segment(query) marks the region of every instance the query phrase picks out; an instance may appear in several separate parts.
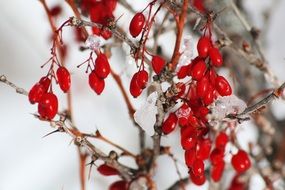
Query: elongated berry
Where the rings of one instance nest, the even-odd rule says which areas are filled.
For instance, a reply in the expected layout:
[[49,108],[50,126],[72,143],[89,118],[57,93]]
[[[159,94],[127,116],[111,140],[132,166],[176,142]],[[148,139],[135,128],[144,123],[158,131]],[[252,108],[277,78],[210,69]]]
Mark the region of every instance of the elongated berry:
[[97,169],[97,170],[101,175],[108,176],[117,175],[119,174],[117,170],[116,169],[111,167],[106,164],[104,164],[100,165]]
[[129,90],[131,94],[134,98],[138,97],[142,92],[143,89],[138,85],[138,73],[135,73],[132,78],[130,83],[130,87]]
[[56,74],[57,76],[58,83],[60,87],[63,92],[67,92],[70,88],[71,83],[70,74],[68,70],[64,67],[59,67],[57,70]]
[[186,165],[190,168],[192,167],[194,162],[196,159],[196,153],[195,149],[188,149],[190,150],[186,150],[184,156]]
[[132,19],[130,23],[129,28],[130,33],[134,38],[138,36],[141,33],[144,26],[145,20],[145,16],[141,13],[136,13]]
[[247,153],[243,150],[239,150],[236,154],[232,156],[231,163],[233,167],[237,172],[238,173],[242,173],[249,169],[251,166],[251,162],[249,158]]
[[190,73],[193,79],[198,81],[202,79],[205,74],[205,73],[207,69],[206,63],[202,60],[199,61],[195,64],[192,66]]
[[47,77],[42,77],[39,82],[39,83],[43,85],[44,92],[47,92],[50,86],[51,82],[51,80]]
[[128,183],[126,181],[122,180],[118,181],[117,181],[111,184],[109,188],[109,190],[128,190]]
[[197,138],[196,134],[194,133],[193,133],[186,135],[182,135],[181,138],[181,145],[184,150],[188,150],[194,148],[196,146]]
[[177,73],[177,75],[178,79],[182,79],[186,77],[188,73],[189,69],[189,65],[185,65],[181,67]]
[[204,98],[204,97],[207,93],[209,90],[210,86],[209,81],[207,77],[203,77],[200,81],[197,82],[197,93],[198,97],[203,98]]
[[204,175],[205,170],[204,167],[204,162],[200,159],[196,159],[194,162],[192,167],[192,171],[195,176],[199,176]]
[[89,85],[94,92],[99,95],[102,93],[105,87],[105,83],[104,79],[99,78],[94,70],[89,74]]
[[47,93],[43,94],[38,104],[38,112],[39,114],[42,118],[50,120],[54,118],[58,111],[58,100],[56,96],[52,93]]
[[218,163],[211,168],[211,178],[214,179],[212,180],[216,182],[220,181],[221,178],[224,170],[225,164],[225,163],[226,162],[222,161]]
[[206,58],[208,55],[210,49],[212,45],[211,42],[210,38],[208,37],[207,37],[204,36],[200,38],[197,44],[197,48],[199,56],[199,57],[204,58]]
[[215,142],[215,146],[219,148],[224,149],[228,141],[228,137],[226,133],[224,132],[220,132],[217,136]]
[[138,71],[137,74],[137,83],[140,88],[143,89],[146,87],[148,80],[148,73],[144,70],[140,70],[142,71]]
[[194,184],[199,186],[204,184],[206,180],[205,174],[199,175],[195,175],[192,171],[192,170],[189,171],[190,175],[190,178],[191,180]]
[[97,76],[103,79],[105,79],[109,74],[111,70],[110,67],[108,60],[105,54],[101,53],[99,53],[95,61],[95,67],[94,71],[96,72]]
[[151,60],[152,67],[154,71],[156,74],[160,74],[160,73],[163,69],[165,64],[165,60],[161,57],[157,55],[156,55],[152,57],[152,62]]
[[205,160],[205,159],[209,158],[211,147],[211,143],[210,139],[206,138],[208,139],[199,139],[196,147],[196,157],[199,159]]
[[232,94],[232,90],[230,85],[226,79],[222,76],[217,76],[215,80],[215,85],[216,89],[221,96],[228,96]]
[[175,128],[177,124],[178,120],[178,119],[175,113],[170,113],[166,120],[163,122],[162,127],[162,132],[167,135],[168,134],[172,132]]
[[209,56],[213,66],[218,67],[222,66],[223,62],[223,59],[221,54],[218,48],[213,47],[213,49],[212,47],[209,51]]
[[44,87],[42,84],[38,83],[36,83],[30,90],[28,96],[29,100],[31,104],[35,104],[35,103],[39,102],[42,96],[45,92]]

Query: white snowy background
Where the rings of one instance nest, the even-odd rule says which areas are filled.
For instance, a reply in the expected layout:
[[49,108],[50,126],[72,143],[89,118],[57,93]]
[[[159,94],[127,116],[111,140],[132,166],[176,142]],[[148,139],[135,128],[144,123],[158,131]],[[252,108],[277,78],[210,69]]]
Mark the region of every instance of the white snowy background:
[[[36,106],[29,104],[27,97],[16,94],[14,90],[0,83],[0,190],[80,190],[78,156],[76,147],[70,143],[71,139],[63,134],[55,134],[45,138],[41,137],[52,130],[48,125],[33,118],[32,113],[36,112]],[[49,58],[49,48],[48,37],[50,33],[50,28],[42,5],[37,0],[12,0],[6,1],[0,0],[0,75],[4,74],[12,81],[21,87],[28,89],[42,76],[47,72],[47,68],[40,70],[40,66]],[[132,152],[137,153],[139,149],[137,130],[133,127],[128,115],[127,110],[119,91],[111,76],[107,78],[105,90],[101,96],[97,96],[89,89],[84,68],[76,69],[77,65],[87,58],[88,52],[79,54],[76,48],[72,48],[72,54],[68,60],[68,67],[72,73],[72,80],[73,104],[75,123],[80,130],[87,132],[94,132],[96,128],[100,129],[101,133]],[[284,50],[285,38],[284,34],[285,0],[280,0],[278,5],[274,9],[266,35],[267,44],[266,55],[270,65],[281,81],[285,80],[285,69]],[[175,171],[174,165],[168,157],[163,156],[159,158],[158,171],[155,178],[158,182],[158,189],[163,190],[177,180],[177,173],[168,171]],[[264,0],[250,0],[245,3],[246,7],[252,15],[252,19],[258,28],[262,26],[261,13],[272,1]],[[101,177],[93,170],[91,178],[87,183],[87,190],[96,189],[106,189],[111,182],[117,179],[116,177]],[[242,127],[243,139],[249,138],[253,142],[257,135],[253,125],[246,123],[247,127]],[[120,65],[128,66],[129,63],[127,59],[114,55],[110,63],[115,69]],[[285,103],[279,100],[274,108],[278,118],[283,118],[285,114]],[[163,143],[179,147],[179,136],[175,134],[163,139]],[[251,183],[252,189],[262,189],[263,183],[258,176]],[[130,17],[125,14],[120,22],[127,28]],[[147,1],[135,2],[137,10],[142,10]],[[182,161],[180,165],[183,175],[187,176],[187,170],[183,166],[182,154],[177,153]],[[64,109],[65,96],[58,91],[61,104],[59,108]],[[96,145],[103,148],[108,154],[110,147],[96,141]],[[49,5],[59,2],[64,5],[64,1],[48,0]],[[142,100],[134,101],[136,109],[141,106]],[[71,11],[67,8],[65,13],[66,17],[71,16]],[[128,74],[117,69],[117,72],[122,73],[123,77]],[[123,163],[130,163],[130,159],[124,159]],[[122,15],[119,8],[115,15]]]

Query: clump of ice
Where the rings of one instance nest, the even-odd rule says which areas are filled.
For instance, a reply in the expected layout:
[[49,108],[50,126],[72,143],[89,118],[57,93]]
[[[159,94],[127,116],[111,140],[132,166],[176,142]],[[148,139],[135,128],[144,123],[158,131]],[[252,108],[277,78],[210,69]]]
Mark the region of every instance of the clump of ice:
[[246,108],[247,106],[245,102],[234,95],[230,95],[230,96],[219,97],[214,103],[212,106],[211,110],[212,112],[212,116],[216,119],[220,120],[224,118],[225,118],[226,115],[230,114],[234,114],[243,112]]
[[157,109],[156,102],[158,98],[158,94],[157,92],[153,92],[148,96],[147,100],[141,108],[136,111],[134,115],[134,119],[141,128],[145,131],[147,135],[151,136],[154,135],[154,125],[156,121],[156,114],[158,113]]
[[184,37],[182,45],[180,51],[183,54],[180,57],[179,62],[177,66],[177,68],[181,68],[180,67],[185,65],[191,62],[191,60],[193,57],[193,50],[194,46],[193,39],[191,35],[188,35]]
[[94,35],[89,35],[86,41],[85,40],[85,45],[90,49],[94,51],[98,50],[103,44],[103,41],[101,37]]

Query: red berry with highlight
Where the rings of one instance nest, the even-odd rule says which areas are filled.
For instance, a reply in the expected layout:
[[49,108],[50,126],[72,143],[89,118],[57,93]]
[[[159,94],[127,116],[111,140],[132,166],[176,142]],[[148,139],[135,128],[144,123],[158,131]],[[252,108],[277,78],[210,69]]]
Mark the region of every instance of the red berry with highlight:
[[205,37],[201,37],[198,42],[197,44],[197,48],[199,56],[199,57],[206,58],[208,55],[209,51],[212,46],[210,38],[203,36]]
[[58,111],[58,100],[56,96],[52,93],[47,93],[43,94],[38,104],[38,112],[39,114],[42,118],[50,120],[54,118]]
[[111,70],[110,67],[108,60],[105,54],[101,53],[99,53],[95,61],[95,67],[94,71],[96,72],[97,76],[103,79],[105,79],[109,74]]
[[143,89],[138,85],[138,73],[135,73],[132,78],[130,84],[130,88],[129,88],[131,95],[135,98],[139,96],[142,92]]
[[117,170],[111,167],[106,164],[104,164],[100,165],[97,169],[97,170],[101,175],[108,176],[117,175],[119,174]]
[[191,180],[194,184],[199,186],[204,184],[206,181],[206,179],[205,174],[199,175],[201,176],[197,175],[199,176],[195,175],[190,169],[189,174],[190,172],[190,178]]
[[198,81],[202,79],[205,74],[205,73],[207,69],[206,63],[202,60],[199,61],[192,66],[190,73],[193,79]]
[[64,67],[59,67],[57,70],[56,74],[57,76],[58,83],[60,87],[63,92],[67,92],[70,88],[71,83],[70,74],[68,70]]
[[29,100],[31,104],[34,104],[40,101],[41,98],[45,92],[44,87],[42,84],[38,83],[36,83],[30,90],[28,96]]
[[152,57],[152,62],[151,60],[152,67],[154,71],[156,74],[160,74],[160,73],[164,67],[165,63],[165,60],[161,57],[157,55],[156,55]]
[[138,36],[141,33],[144,26],[145,20],[145,16],[141,13],[136,13],[132,19],[130,23],[129,29],[130,33],[134,38]]
[[222,66],[223,62],[223,59],[221,54],[218,48],[213,47],[213,49],[212,47],[209,51],[209,56],[211,60],[213,66],[218,67]]
[[204,175],[204,170],[205,172],[204,166],[204,162],[200,159],[196,159],[193,164],[192,169],[192,171],[195,176],[199,176]]
[[236,154],[232,156],[231,163],[233,167],[238,173],[242,173],[249,169],[251,166],[251,162],[249,158],[247,153],[243,150],[239,150]]
[[167,135],[168,134],[172,132],[175,128],[177,124],[178,120],[178,119],[175,113],[170,113],[166,120],[163,122],[162,127],[162,132]]
[[89,85],[94,92],[99,95],[102,93],[105,87],[105,83],[104,79],[98,77],[94,70],[89,74]]
[[216,89],[221,96],[228,96],[232,94],[232,90],[230,85],[226,79],[222,76],[217,76],[215,80],[215,85]]
[[211,178],[214,179],[212,180],[216,182],[220,181],[221,178],[224,170],[225,164],[225,163],[226,162],[222,161],[218,163],[211,168]]
[[146,87],[148,80],[148,73],[144,70],[140,70],[142,71],[138,71],[137,74],[137,83],[140,88],[143,89]]

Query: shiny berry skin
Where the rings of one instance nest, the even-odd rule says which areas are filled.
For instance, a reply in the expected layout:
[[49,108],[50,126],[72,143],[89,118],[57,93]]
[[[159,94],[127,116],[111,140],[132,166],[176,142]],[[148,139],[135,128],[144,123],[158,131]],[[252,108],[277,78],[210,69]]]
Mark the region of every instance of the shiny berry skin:
[[112,37],[112,32],[110,30],[106,29],[102,29],[100,32],[100,35],[106,40],[107,40]]
[[162,132],[167,135],[168,134],[172,132],[175,128],[177,124],[178,120],[178,119],[175,113],[170,113],[166,120],[163,122],[162,127]]
[[41,117],[45,119],[50,120],[54,118],[58,111],[58,100],[56,96],[52,93],[47,93],[43,94],[38,104],[38,112]]
[[200,38],[197,44],[197,49],[199,56],[199,57],[204,58],[206,58],[208,55],[209,51],[212,46],[210,38],[204,36]]
[[220,132],[217,136],[215,141],[215,145],[216,147],[224,149],[228,141],[228,137],[226,133],[224,132]]
[[161,57],[157,55],[156,55],[152,57],[152,62],[151,60],[152,67],[154,71],[156,74],[160,74],[160,73],[163,69],[165,64],[165,60]]
[[194,148],[196,144],[197,140],[197,137],[195,133],[193,133],[186,135],[182,135],[181,138],[181,145],[184,150],[188,150]]
[[221,178],[224,170],[225,164],[225,163],[226,162],[222,161],[218,163],[211,168],[211,178],[214,179],[212,180],[216,182],[220,181]]
[[243,150],[239,150],[236,154],[232,156],[231,163],[233,167],[237,172],[238,173],[242,173],[249,169],[251,166],[251,162],[249,158],[247,153]]
[[196,157],[199,159],[205,160],[205,159],[209,158],[210,153],[211,149],[211,144],[212,144],[210,140],[211,139],[206,138],[208,139],[200,139],[197,144],[196,149]]
[[188,73],[189,67],[189,65],[184,65],[186,66],[182,66],[177,73],[177,75],[178,79],[182,79],[186,77]]
[[213,47],[213,49],[212,47],[209,51],[209,56],[213,66],[218,67],[222,66],[223,62],[223,59],[221,54],[218,48]]
[[139,96],[142,92],[143,89],[139,86],[137,81],[138,77],[138,73],[135,73],[132,78],[130,84],[130,88],[129,88],[131,95],[135,98]]
[[31,104],[34,104],[40,101],[41,98],[45,92],[44,87],[42,84],[38,83],[36,83],[30,90],[28,96],[29,100]]
[[70,88],[71,83],[70,74],[68,70],[64,67],[59,67],[56,72],[58,83],[62,91],[66,93]]
[[97,75],[94,70],[89,74],[89,85],[94,92],[98,95],[100,95],[103,91],[105,87],[105,81],[97,76]]
[[109,190],[128,190],[128,183],[126,181],[122,180],[118,181],[117,181],[111,184],[109,188]]
[[111,70],[110,67],[108,60],[105,54],[101,53],[99,53],[95,61],[95,67],[94,71],[96,72],[97,76],[103,79],[105,79],[109,74]]
[[199,61],[195,64],[192,66],[190,73],[193,79],[198,81],[202,79],[205,74],[205,73],[207,69],[206,63],[202,60]]
[[215,165],[222,161],[223,161],[224,153],[224,151],[222,149],[216,148],[214,149],[213,149],[210,155],[210,160],[213,165]]
[[204,167],[204,162],[200,159],[196,159],[193,164],[192,169],[192,171],[195,176],[199,176],[203,175],[205,170]]
[[206,180],[205,174],[203,174],[199,176],[200,175],[197,176],[190,170],[189,174],[190,172],[190,178],[191,180],[194,184],[199,186],[204,184]]
[[215,86],[215,80],[217,76],[217,75],[216,71],[212,68],[210,69],[209,70],[207,74],[209,79],[209,81],[211,84],[211,85]]
[[144,70],[140,70],[142,71],[138,71],[137,74],[137,83],[140,88],[143,89],[146,87],[148,80],[148,73]]
[[190,168],[192,167],[194,162],[196,159],[196,153],[195,149],[188,149],[190,150],[186,150],[184,156],[186,165]]
[[215,85],[216,89],[221,96],[228,96],[232,94],[232,90],[230,85],[226,79],[222,76],[217,76],[215,80]]
[[136,13],[132,19],[130,23],[129,28],[130,33],[134,38],[138,36],[141,33],[144,26],[145,20],[145,16],[141,13]]
[[113,12],[115,9],[117,5],[117,0],[106,0],[108,1],[104,0],[106,1],[102,1],[103,5],[106,7],[109,12]]
[[47,92],[50,86],[51,82],[51,80],[47,77],[42,77],[39,82],[39,83],[43,85],[43,88],[45,92]]
[[209,90],[210,85],[209,81],[207,77],[203,77],[200,81],[197,82],[197,93],[198,97],[203,98]]
[[117,175],[119,174],[117,170],[111,167],[106,164],[104,164],[100,165],[97,169],[97,170],[101,175],[108,176]]
[[214,89],[211,84],[210,84],[208,89],[205,94],[203,98],[203,102],[206,106],[212,104],[214,101]]

